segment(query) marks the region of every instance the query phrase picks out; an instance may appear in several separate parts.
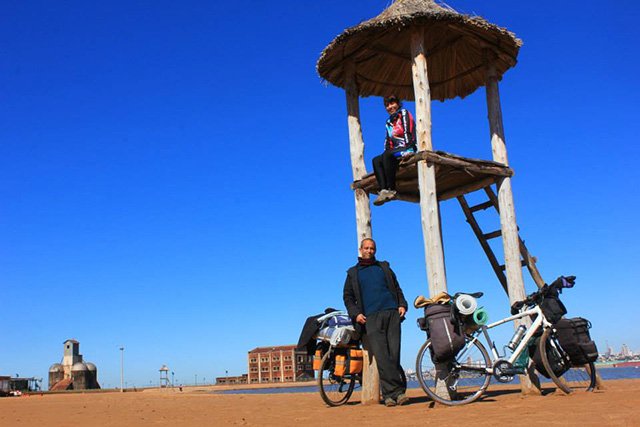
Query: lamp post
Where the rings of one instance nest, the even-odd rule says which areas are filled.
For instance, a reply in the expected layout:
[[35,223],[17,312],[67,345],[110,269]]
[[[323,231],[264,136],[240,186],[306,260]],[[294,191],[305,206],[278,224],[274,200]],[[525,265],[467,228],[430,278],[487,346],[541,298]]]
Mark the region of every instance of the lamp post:
[[171,372],[172,378],[172,389],[175,385],[174,376],[174,372],[173,371]]
[[124,387],[123,389],[124,383],[124,346],[122,346],[119,348],[121,352],[121,367],[120,384],[120,388],[121,392],[124,392]]

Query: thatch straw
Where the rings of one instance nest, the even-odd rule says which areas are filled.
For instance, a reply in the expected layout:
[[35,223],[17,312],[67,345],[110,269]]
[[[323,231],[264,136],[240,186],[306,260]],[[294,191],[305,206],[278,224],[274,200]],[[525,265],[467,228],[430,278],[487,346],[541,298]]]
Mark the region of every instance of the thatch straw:
[[356,78],[361,96],[385,96],[392,93],[404,99],[414,100],[411,69],[410,39],[411,29],[421,25],[425,31],[425,46],[432,99],[442,100],[466,96],[485,84],[485,65],[488,51],[494,58],[498,77],[516,64],[516,58],[522,42],[512,33],[481,18],[459,14],[450,8],[439,5],[432,0],[396,0],[392,5],[376,17],[348,29],[338,36],[324,49],[317,63],[317,71],[323,79],[339,87],[345,87],[345,64],[352,60],[356,66]]

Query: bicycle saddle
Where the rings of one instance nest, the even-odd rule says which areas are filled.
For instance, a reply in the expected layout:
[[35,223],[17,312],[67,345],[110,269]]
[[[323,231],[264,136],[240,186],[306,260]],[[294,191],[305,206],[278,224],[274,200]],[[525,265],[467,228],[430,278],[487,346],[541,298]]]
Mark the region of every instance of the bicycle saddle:
[[474,298],[479,298],[483,296],[483,292],[468,293],[466,292],[457,292],[453,297],[454,299],[463,294],[468,295]]
[[515,315],[518,314],[524,305],[525,301],[516,301],[511,307],[511,315]]

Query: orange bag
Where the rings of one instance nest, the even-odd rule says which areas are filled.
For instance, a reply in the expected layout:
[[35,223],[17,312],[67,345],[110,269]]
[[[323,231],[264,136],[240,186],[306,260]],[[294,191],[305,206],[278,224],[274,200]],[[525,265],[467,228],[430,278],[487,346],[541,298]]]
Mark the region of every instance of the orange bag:
[[353,349],[349,349],[347,364],[347,372],[351,374],[357,374],[362,372],[363,368],[363,351],[360,349],[351,348]]
[[334,374],[337,376],[344,376],[347,371],[346,367],[347,363],[347,357],[344,355],[339,355],[339,354],[335,356],[335,361]]
[[363,366],[363,353],[361,349],[353,348],[348,348],[346,354],[337,354],[335,357],[335,361],[334,374],[337,376],[343,376],[347,374],[357,374],[362,372]]
[[322,353],[322,349],[317,349],[314,355],[313,360],[313,370],[320,370],[323,355]]

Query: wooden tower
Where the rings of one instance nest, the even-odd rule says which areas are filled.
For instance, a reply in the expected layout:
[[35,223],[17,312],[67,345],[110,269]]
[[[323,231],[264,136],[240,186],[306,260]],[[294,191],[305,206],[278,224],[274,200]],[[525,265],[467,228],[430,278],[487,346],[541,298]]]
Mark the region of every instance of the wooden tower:
[[[429,293],[430,297],[447,290],[438,202],[453,198],[457,198],[509,298],[511,304],[526,297],[521,266],[526,265],[538,286],[545,284],[535,266],[535,261],[519,238],[511,185],[512,172],[508,163],[498,84],[504,73],[515,64],[521,42],[514,34],[479,17],[466,16],[430,0],[397,0],[378,16],[346,30],[335,38],[323,51],[317,65],[318,74],[325,80],[346,90],[350,149],[356,210],[357,242],[372,236],[369,194],[379,192],[375,177],[367,173],[364,161],[364,145],[359,110],[359,97],[396,95],[403,99],[415,101],[418,153],[401,161],[397,176],[398,199],[420,203]],[[431,101],[463,98],[484,85],[486,89],[487,110],[493,157],[492,161],[471,159],[434,150],[431,135]],[[374,360],[365,366],[362,403],[379,402],[379,384]],[[499,213],[501,229],[490,233],[482,233],[472,213],[494,206]],[[486,241],[496,237],[502,237],[505,261],[501,266]],[[464,194],[484,190],[490,200],[477,206],[468,206]],[[524,391],[536,392],[530,379],[523,376],[521,383]]]

